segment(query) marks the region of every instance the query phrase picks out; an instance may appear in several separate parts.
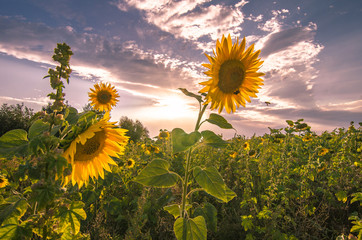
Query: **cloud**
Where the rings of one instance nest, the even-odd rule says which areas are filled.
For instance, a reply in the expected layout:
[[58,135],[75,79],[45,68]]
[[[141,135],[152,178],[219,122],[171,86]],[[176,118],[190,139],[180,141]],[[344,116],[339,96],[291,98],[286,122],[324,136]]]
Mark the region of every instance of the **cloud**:
[[170,56],[164,53],[160,54],[153,50],[144,50],[137,44],[133,41],[128,41],[122,42],[109,40],[96,34],[85,33],[81,34],[73,31],[69,31],[69,27],[59,28],[51,28],[43,24],[36,23],[24,22],[9,18],[0,17],[0,28],[3,34],[0,40],[0,51],[7,54],[37,62],[49,64],[54,64],[51,60],[52,50],[58,41],[65,42],[70,45],[74,53],[70,64],[74,67],[75,73],[82,77],[95,80],[104,80],[122,83],[123,82],[129,82],[174,89],[180,87],[180,81],[190,76],[188,74],[195,74],[195,64],[191,62],[187,62]]
[[343,109],[346,111],[357,113],[359,112],[360,114],[362,111],[362,101],[361,99],[359,100],[351,101],[347,102],[331,104],[331,103],[329,104],[320,106],[320,110],[321,109],[324,111],[338,111],[339,109]]
[[[240,8],[245,5],[248,1],[241,1],[233,6],[222,5],[218,4],[216,5],[210,4],[211,0],[201,0],[193,1],[189,0],[185,1],[159,1],[145,0],[141,1],[135,0],[126,0],[128,6],[134,7],[145,12],[145,18],[148,22],[157,26],[162,30],[170,33],[177,37],[195,41],[205,36],[215,40],[223,33],[230,33],[234,36],[239,36],[239,32],[243,29],[239,26],[244,22],[244,16]],[[119,2],[117,5],[120,10],[125,10],[125,6],[123,2]]]
[[284,30],[270,34],[266,40],[263,47],[263,51],[261,53],[261,57],[267,58],[266,57],[271,54],[283,50],[284,50],[297,44],[302,41],[305,42],[312,42],[314,38],[315,33],[311,28],[307,27],[295,27],[297,28],[293,28]]
[[45,97],[33,98],[17,98],[4,96],[0,96],[0,105],[7,103],[8,104],[17,104],[24,103],[24,105],[33,109],[39,109],[43,106],[45,106],[50,102],[49,98]]
[[[318,56],[324,47],[314,41],[316,27],[312,23],[305,27],[298,27],[281,30],[274,31],[259,39],[256,46],[261,48],[261,56],[264,61],[261,71],[266,73],[265,78],[265,86],[261,93],[263,100],[274,102],[278,106],[301,108],[316,108],[315,98],[313,90],[315,82],[313,81],[318,75],[318,70],[313,66],[319,61]],[[278,14],[282,14],[281,10]],[[276,15],[274,14],[273,19]]]
[[271,11],[272,17],[273,18],[271,18],[265,22],[258,25],[258,28],[266,32],[275,32],[280,31],[282,26],[281,21],[281,20],[286,18],[288,16],[286,16],[289,12],[290,11],[286,9],[282,9],[280,10],[273,10]]

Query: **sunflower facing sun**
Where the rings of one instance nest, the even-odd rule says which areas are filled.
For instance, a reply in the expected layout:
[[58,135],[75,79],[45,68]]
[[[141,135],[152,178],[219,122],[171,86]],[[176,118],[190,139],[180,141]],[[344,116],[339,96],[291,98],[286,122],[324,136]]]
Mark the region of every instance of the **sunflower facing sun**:
[[254,52],[254,45],[251,45],[245,52],[245,37],[239,45],[239,40],[233,44],[230,35],[226,38],[223,34],[221,41],[217,40],[216,47],[216,53],[214,57],[205,54],[211,64],[201,64],[209,70],[204,73],[211,78],[207,81],[199,84],[206,86],[198,92],[203,93],[207,93],[205,105],[211,102],[211,109],[218,109],[220,114],[224,107],[228,113],[233,112],[241,105],[245,107],[246,101],[250,102],[250,97],[257,97],[256,94],[261,85],[263,85],[263,81],[260,77],[264,75],[264,73],[257,72],[262,64],[264,62],[257,58],[261,50]]
[[115,106],[118,101],[117,99],[119,96],[114,86],[109,85],[111,84],[98,83],[100,84],[95,84],[94,87],[96,89],[89,89],[93,92],[88,93],[91,102],[90,104],[96,109],[100,111],[109,111],[111,110],[113,106]]
[[85,131],[77,136],[75,140],[74,139],[62,155],[72,164],[72,174],[65,177],[65,184],[70,182],[74,185],[78,183],[79,188],[88,182],[90,177],[93,178],[98,179],[98,177],[104,178],[104,170],[111,171],[109,164],[117,165],[111,157],[123,154],[124,148],[128,141],[128,137],[125,134],[127,130],[119,128],[115,128],[114,122],[109,122],[109,113],[106,113],[104,117],[98,122],[92,125]]

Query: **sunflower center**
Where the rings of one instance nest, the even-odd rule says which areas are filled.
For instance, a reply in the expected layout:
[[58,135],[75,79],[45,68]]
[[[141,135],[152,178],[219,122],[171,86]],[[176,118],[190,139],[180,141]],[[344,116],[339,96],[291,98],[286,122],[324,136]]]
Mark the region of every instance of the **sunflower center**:
[[219,79],[218,86],[222,92],[227,93],[233,93],[239,89],[239,88],[242,84],[244,80],[245,74],[245,68],[242,62],[238,60],[227,60],[220,66],[219,75]]
[[104,135],[103,131],[99,131],[101,132],[96,132],[94,136],[86,141],[84,145],[77,143],[76,152],[74,159],[77,161],[89,161],[89,160],[93,154],[96,154],[101,148],[103,139],[102,138],[103,134]]
[[101,91],[97,94],[97,98],[98,102],[100,102],[102,104],[106,104],[110,102],[112,98],[112,94],[108,91],[103,91],[105,90]]
[[4,179],[0,178],[0,183],[3,183],[4,181]]

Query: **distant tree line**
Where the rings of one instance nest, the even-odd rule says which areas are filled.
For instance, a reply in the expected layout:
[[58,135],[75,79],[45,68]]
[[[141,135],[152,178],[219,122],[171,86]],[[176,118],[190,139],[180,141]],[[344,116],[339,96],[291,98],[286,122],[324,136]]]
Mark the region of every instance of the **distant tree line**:
[[1,136],[8,131],[14,129],[23,129],[27,131],[31,125],[34,115],[33,109],[26,107],[23,103],[21,104],[12,105],[4,104],[2,105],[0,111],[0,136]]
[[[0,111],[0,136],[9,131],[15,129],[23,129],[27,131],[35,118],[35,114],[33,109],[26,107],[23,102],[22,104],[11,105],[5,104],[2,105]],[[149,137],[149,132],[147,128],[138,120],[133,120],[123,115],[120,119],[119,124],[120,127],[128,130],[127,134],[133,142],[137,142],[144,139]],[[52,111],[49,104],[43,108],[42,106],[42,111],[49,113],[53,112]],[[89,111],[93,109],[89,104],[83,107],[83,111]],[[68,104],[65,105],[69,106]]]

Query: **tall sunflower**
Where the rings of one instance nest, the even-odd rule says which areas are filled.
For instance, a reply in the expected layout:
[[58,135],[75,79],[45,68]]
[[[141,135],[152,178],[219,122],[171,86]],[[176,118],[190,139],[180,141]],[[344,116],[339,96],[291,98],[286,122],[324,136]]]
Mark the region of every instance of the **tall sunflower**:
[[109,122],[110,117],[107,112],[104,117],[98,122],[92,125],[85,131],[76,137],[62,155],[72,164],[72,171],[71,175],[65,177],[65,184],[72,182],[72,184],[78,183],[79,188],[80,187],[88,182],[90,177],[98,180],[98,176],[104,179],[104,170],[111,171],[109,164],[117,165],[111,157],[123,154],[124,148],[128,141],[128,137],[125,134],[127,130],[119,128],[115,128],[114,122]]
[[94,87],[96,89],[89,89],[93,92],[87,93],[90,98],[91,103],[90,104],[96,109],[100,111],[109,111],[111,110],[113,106],[115,106],[118,101],[117,99],[119,96],[114,86],[111,86],[110,84],[98,83],[100,84],[95,84]]
[[258,90],[263,83],[263,79],[259,78],[265,74],[258,71],[263,62],[258,57],[260,50],[254,52],[254,43],[245,51],[245,37],[239,45],[239,40],[233,44],[230,35],[226,38],[223,34],[221,41],[217,40],[216,47],[216,54],[213,50],[214,57],[205,54],[211,64],[201,64],[210,70],[203,72],[211,78],[207,82],[202,82],[199,84],[206,86],[198,92],[203,93],[207,93],[205,105],[211,102],[211,109],[218,109],[220,114],[225,106],[225,109],[228,113],[233,112],[241,105],[245,107],[246,101],[250,102],[250,97],[257,97]]

